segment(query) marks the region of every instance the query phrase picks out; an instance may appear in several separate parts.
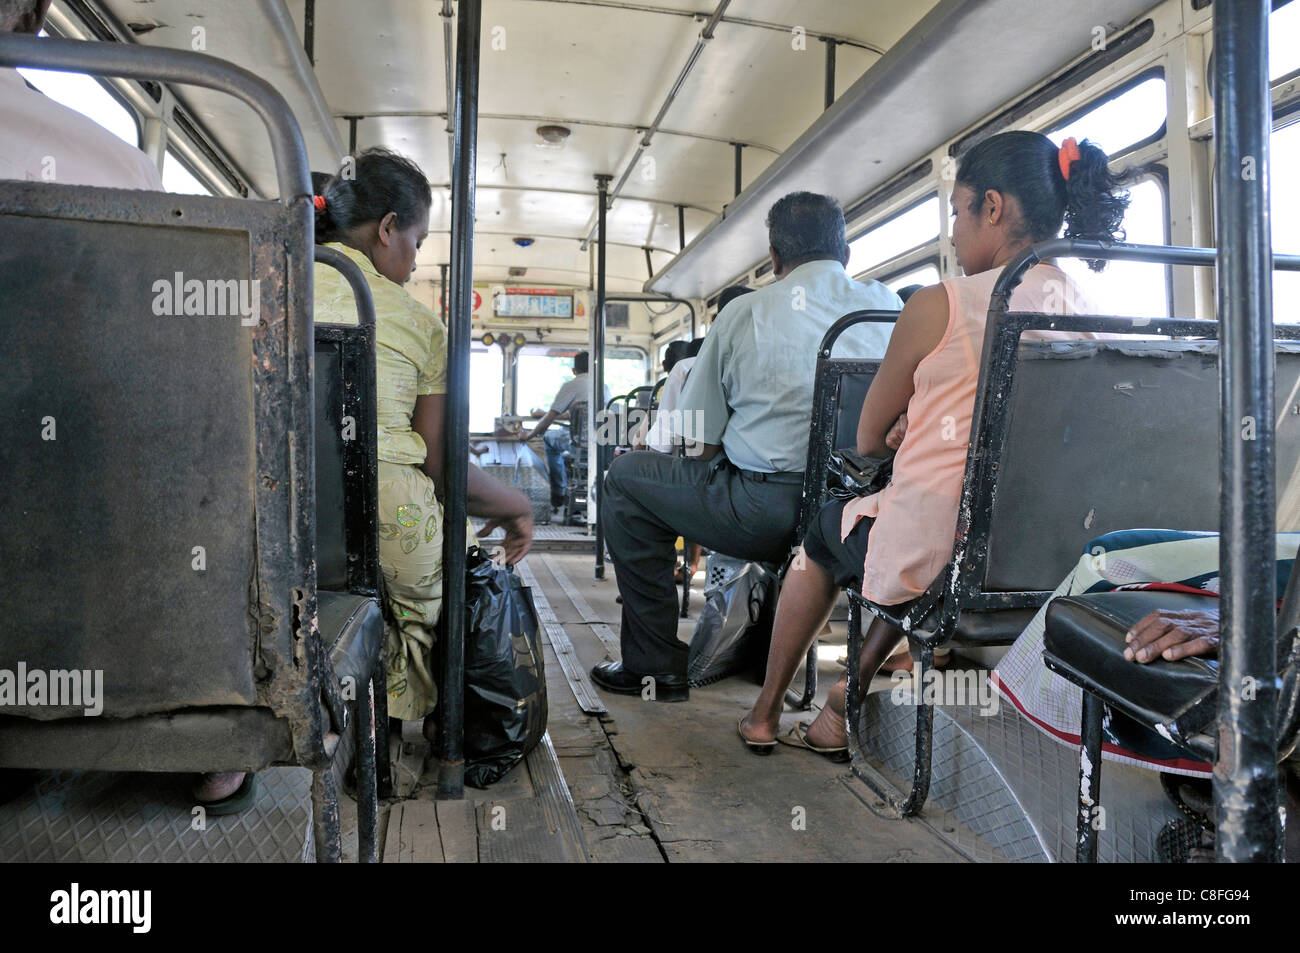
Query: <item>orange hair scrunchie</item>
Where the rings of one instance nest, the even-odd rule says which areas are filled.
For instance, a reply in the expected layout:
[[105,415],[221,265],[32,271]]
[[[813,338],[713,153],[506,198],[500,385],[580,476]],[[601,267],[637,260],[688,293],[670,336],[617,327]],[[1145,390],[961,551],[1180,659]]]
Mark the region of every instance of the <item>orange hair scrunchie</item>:
[[323,196],[317,195],[313,197],[313,205],[317,211],[324,210],[326,206],[326,200]]
[[1070,168],[1073,163],[1081,158],[1081,153],[1075,138],[1070,137],[1063,142],[1058,152],[1058,164],[1064,179],[1068,181],[1070,177]]

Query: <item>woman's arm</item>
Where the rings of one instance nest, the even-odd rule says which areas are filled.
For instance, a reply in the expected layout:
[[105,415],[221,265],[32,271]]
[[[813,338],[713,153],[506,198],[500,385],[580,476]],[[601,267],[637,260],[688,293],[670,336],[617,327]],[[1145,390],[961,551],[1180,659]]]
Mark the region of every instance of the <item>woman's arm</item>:
[[858,424],[857,452],[866,456],[885,456],[890,449],[886,438],[905,413],[914,389],[913,377],[918,364],[938,346],[946,331],[949,312],[947,294],[941,284],[919,290],[910,298],[900,315],[890,339],[886,354],[868,392]]
[[[507,562],[514,564],[526,554],[531,544],[533,525],[531,502],[525,494],[497,483],[471,463],[467,477],[467,510],[469,515],[490,520],[483,530],[485,536],[500,525],[506,532],[505,548]],[[421,469],[433,482],[439,499],[445,499],[444,395],[417,396],[411,426],[425,440],[426,457]]]

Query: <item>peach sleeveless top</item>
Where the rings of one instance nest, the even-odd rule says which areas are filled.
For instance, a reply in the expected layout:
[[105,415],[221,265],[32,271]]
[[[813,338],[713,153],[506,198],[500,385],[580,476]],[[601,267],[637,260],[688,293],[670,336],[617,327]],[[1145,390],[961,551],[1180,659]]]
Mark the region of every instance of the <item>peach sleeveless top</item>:
[[[914,374],[914,392],[907,407],[908,427],[903,443],[896,453],[891,484],[877,494],[851,501],[844,509],[841,532],[845,538],[863,516],[873,517],[863,575],[863,596],[880,605],[895,605],[907,602],[923,593],[951,557],[974,406],[990,295],[1002,269],[994,269],[979,274],[943,281],[949,304],[948,326],[938,346],[920,362]],[[1067,274],[1052,265],[1041,264],[1031,269],[1012,296],[1012,310],[1058,313],[1092,313],[1081,289]],[[1096,337],[1060,332],[1026,332],[1021,340],[1061,340]]]

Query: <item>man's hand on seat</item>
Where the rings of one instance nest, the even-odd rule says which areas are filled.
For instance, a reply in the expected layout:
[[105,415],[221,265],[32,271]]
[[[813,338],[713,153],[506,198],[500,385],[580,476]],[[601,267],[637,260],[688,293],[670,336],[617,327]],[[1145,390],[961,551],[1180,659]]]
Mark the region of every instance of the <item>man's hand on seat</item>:
[[890,449],[896,451],[899,449],[907,431],[908,422],[906,412],[900,415],[887,433],[885,439],[886,446]]
[[1161,658],[1171,661],[1193,656],[1217,654],[1219,643],[1219,617],[1217,609],[1211,610],[1164,610],[1153,612],[1141,619],[1126,635],[1127,646],[1123,655],[1128,660],[1145,663]]

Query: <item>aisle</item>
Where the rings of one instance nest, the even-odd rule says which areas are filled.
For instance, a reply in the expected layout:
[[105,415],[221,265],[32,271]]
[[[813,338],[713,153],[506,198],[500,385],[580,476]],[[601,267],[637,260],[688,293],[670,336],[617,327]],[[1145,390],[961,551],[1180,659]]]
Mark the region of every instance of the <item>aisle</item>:
[[[601,691],[607,714],[599,717],[582,714],[557,665],[547,670],[551,696],[550,730],[594,860],[658,859],[671,861],[855,861],[900,862],[959,861],[964,859],[918,822],[887,819],[870,808],[877,800],[846,766],[783,747],[767,758],[749,754],[736,736],[735,723],[758,692],[758,686],[739,676],[693,691],[689,703],[667,705]],[[612,570],[605,581],[593,580],[591,556],[534,552],[526,562],[586,670],[607,656],[596,628],[606,624],[616,637],[620,618]],[[688,641],[703,601],[698,575],[690,619],[679,623],[679,637]],[[823,662],[819,704],[838,671],[832,658]],[[809,713],[788,713],[782,724],[809,718]]]

